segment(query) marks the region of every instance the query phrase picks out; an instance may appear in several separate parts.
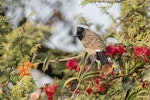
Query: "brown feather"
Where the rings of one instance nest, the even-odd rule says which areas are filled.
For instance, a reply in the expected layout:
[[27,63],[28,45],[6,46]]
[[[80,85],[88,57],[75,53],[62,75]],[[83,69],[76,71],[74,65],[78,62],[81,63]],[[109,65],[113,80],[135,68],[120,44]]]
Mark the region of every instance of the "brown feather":
[[95,51],[98,50],[105,51],[106,49],[106,47],[102,39],[94,32],[90,30],[86,29],[85,30],[85,35],[83,39],[81,40],[83,44],[83,45],[88,53],[92,55],[95,55]]

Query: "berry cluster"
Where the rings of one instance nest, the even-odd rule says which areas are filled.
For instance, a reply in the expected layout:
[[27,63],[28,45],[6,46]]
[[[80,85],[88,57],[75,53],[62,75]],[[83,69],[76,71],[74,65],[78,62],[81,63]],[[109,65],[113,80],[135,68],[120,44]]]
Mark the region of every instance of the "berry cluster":
[[41,91],[43,92],[44,91],[48,98],[48,100],[53,100],[53,97],[58,88],[57,84],[53,83],[54,84],[49,85],[51,84],[47,84],[43,87],[41,87]]
[[148,62],[148,57],[150,57],[150,49],[149,49],[146,47],[139,46],[141,47],[135,46],[134,49],[134,55],[139,58],[143,58],[145,62]]
[[35,68],[34,64],[30,62],[24,62],[22,66],[18,66],[20,67],[18,69],[20,73],[20,77],[28,76],[30,73],[30,68]]
[[107,51],[104,53],[108,56],[110,56],[114,57],[116,55],[122,56],[124,53],[125,51],[126,53],[126,51],[123,45],[118,45],[117,47],[113,45],[108,45],[107,47]]

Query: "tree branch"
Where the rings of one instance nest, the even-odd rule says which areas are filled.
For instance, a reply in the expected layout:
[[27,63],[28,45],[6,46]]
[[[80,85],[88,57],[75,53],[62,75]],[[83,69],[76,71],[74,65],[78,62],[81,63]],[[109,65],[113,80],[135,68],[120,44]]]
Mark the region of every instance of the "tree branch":
[[114,3],[121,3],[122,1],[126,1],[124,0],[114,0],[116,1],[112,0],[100,0],[96,2],[101,2]]
[[80,53],[80,55],[68,58],[61,59],[57,58],[54,60],[49,60],[49,62],[60,62],[67,61],[71,59],[74,59],[82,57],[84,54],[83,52],[81,55]]

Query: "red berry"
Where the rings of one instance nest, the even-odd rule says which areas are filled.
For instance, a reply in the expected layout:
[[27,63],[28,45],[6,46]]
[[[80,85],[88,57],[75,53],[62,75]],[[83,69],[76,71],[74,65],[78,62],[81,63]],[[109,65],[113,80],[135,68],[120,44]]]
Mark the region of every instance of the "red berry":
[[137,57],[143,57],[144,55],[144,58],[143,58],[145,62],[148,62],[148,58],[150,55],[150,50],[146,47],[139,47],[135,46],[134,49],[134,55]]
[[79,92],[80,94],[80,90],[78,88],[75,92],[78,94]]
[[72,59],[68,61],[67,60],[66,67],[67,68],[71,70],[75,70],[77,68],[78,62],[76,59]]
[[137,57],[141,57],[143,53],[143,49],[144,48],[140,47],[135,46],[134,49],[134,55]]
[[91,88],[87,88],[86,92],[89,94],[93,93],[92,92],[92,89]]
[[46,87],[44,88],[46,95],[50,98],[51,96],[52,98],[54,94],[58,87],[57,84],[53,84],[51,85],[46,85]]
[[98,91],[103,92],[105,91],[105,86],[102,85],[97,87]]
[[117,47],[118,55],[121,56],[122,56],[123,53],[127,51],[125,50],[124,46],[120,45]]
[[78,72],[80,72],[80,67],[77,67],[76,70]]
[[95,78],[94,81],[96,84],[99,84],[100,82],[99,78]]
[[111,56],[115,56],[117,53],[117,48],[116,47],[112,45],[108,45],[107,47],[107,51],[105,53],[106,55]]
[[105,75],[101,74],[103,75],[100,75],[100,79],[105,79]]
[[142,82],[141,86],[143,87],[141,88],[145,88],[146,86],[146,82]]

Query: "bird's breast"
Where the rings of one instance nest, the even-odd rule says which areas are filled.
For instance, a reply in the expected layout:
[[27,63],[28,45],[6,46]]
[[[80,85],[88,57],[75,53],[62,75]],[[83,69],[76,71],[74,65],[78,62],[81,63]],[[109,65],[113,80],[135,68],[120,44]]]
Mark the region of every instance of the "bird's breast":
[[85,48],[85,51],[88,52],[89,55],[95,55],[96,54],[96,50],[91,48]]

